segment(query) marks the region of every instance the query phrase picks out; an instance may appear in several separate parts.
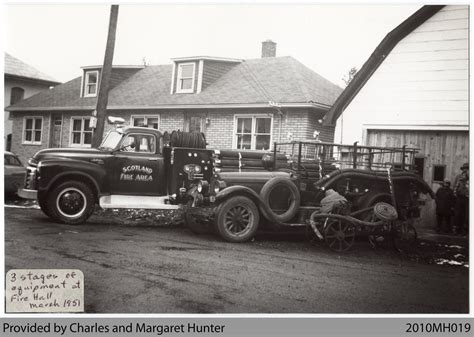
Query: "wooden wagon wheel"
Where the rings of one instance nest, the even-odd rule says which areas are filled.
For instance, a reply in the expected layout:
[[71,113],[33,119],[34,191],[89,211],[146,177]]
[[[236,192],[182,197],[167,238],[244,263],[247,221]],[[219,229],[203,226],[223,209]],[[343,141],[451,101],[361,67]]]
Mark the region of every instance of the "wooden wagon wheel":
[[398,252],[405,253],[412,253],[416,249],[417,243],[417,232],[413,224],[409,221],[398,221],[392,224],[392,238],[394,247]]
[[350,222],[346,220],[338,219],[334,219],[328,218],[327,224],[324,233],[324,238],[329,248],[337,252],[342,252],[346,251],[353,246],[355,240],[356,232],[356,227]]

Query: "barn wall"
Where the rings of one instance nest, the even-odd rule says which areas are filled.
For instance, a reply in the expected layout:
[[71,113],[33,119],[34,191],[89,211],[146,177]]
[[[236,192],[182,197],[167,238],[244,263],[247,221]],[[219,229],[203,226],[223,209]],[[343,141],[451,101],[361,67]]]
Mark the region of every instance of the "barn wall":
[[363,130],[362,125],[367,124],[394,125],[405,125],[417,129],[417,124],[433,128],[467,129],[468,123],[468,75],[469,47],[468,43],[469,19],[469,6],[446,6],[398,43],[338,119],[335,135],[338,142],[349,143],[362,140]]
[[[467,131],[424,131],[402,130],[366,130],[367,134],[366,138],[368,145],[379,146],[391,146],[398,147],[405,146],[420,148],[418,156],[424,158],[423,178],[431,187],[434,192],[440,187],[439,183],[433,181],[433,171],[434,165],[446,165],[446,177],[453,183],[456,175],[460,173],[460,168],[462,164],[468,162],[469,144],[469,135]],[[433,200],[427,196],[422,196],[426,204],[422,209],[422,213],[417,225],[424,227],[434,227],[435,221],[435,204]]]
[[446,178],[454,181],[455,176],[460,173],[460,168],[462,164],[468,162],[469,144],[469,136],[467,131],[424,131],[402,130],[368,130],[367,140],[367,144],[373,146],[378,146],[401,147],[404,145],[411,147],[420,148],[418,156],[425,158],[424,162],[423,177],[435,192],[440,185],[433,180],[433,169],[434,165],[446,165]]

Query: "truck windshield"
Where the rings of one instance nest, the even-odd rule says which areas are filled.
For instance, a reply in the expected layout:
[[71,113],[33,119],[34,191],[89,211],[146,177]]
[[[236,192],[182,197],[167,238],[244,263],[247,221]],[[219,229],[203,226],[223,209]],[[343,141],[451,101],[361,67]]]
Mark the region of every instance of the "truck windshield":
[[100,149],[108,150],[112,150],[116,148],[122,137],[122,133],[115,131],[110,131],[106,136],[99,148]]

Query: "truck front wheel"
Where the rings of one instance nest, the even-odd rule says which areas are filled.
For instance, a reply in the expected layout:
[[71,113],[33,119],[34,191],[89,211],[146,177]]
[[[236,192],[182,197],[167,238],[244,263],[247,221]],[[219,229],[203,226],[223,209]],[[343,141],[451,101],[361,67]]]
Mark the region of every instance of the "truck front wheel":
[[83,182],[77,181],[71,181],[69,182],[65,182],[55,187],[50,194],[47,206],[48,212],[52,218],[68,224],[79,224],[85,222],[93,212],[94,208],[94,196],[89,186]]
[[48,205],[47,198],[43,196],[42,197],[38,196],[38,203],[42,212],[47,216],[53,219],[54,220],[58,220],[53,218],[50,212],[49,211]]
[[255,234],[257,230],[259,222],[259,212],[257,207],[249,198],[242,196],[235,196],[237,197],[232,197],[225,201],[218,207],[216,217],[216,224],[217,230],[221,237],[227,241],[232,242],[244,242],[250,240]]

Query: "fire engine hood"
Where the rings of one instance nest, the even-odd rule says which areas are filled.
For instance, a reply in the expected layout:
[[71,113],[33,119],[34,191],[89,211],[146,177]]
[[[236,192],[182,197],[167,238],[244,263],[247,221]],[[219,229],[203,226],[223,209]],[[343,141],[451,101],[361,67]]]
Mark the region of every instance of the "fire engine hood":
[[90,160],[91,158],[104,157],[110,155],[110,152],[102,151],[95,148],[54,148],[52,149],[46,149],[38,151],[33,157],[33,161],[38,162],[46,159],[59,158],[65,158],[81,160]]

